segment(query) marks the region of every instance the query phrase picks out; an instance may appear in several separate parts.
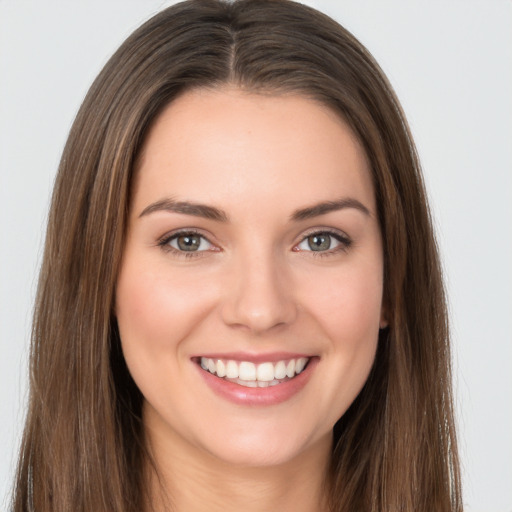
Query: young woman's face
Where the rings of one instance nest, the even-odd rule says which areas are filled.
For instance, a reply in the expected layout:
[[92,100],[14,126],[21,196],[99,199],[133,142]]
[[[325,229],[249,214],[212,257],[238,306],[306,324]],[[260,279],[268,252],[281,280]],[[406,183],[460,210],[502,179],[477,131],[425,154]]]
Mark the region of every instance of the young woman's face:
[[364,152],[348,126],[326,107],[298,95],[265,96],[245,93],[236,89],[198,90],[179,97],[158,117],[143,147],[134,185],[126,245],[117,286],[116,311],[124,355],[131,374],[145,398],[144,419],[150,435],[188,451],[239,464],[259,466],[283,463],[317,447],[330,447],[332,427],[357,396],[367,378],[375,356],[379,327],[386,323],[382,312],[383,254],[372,183]]

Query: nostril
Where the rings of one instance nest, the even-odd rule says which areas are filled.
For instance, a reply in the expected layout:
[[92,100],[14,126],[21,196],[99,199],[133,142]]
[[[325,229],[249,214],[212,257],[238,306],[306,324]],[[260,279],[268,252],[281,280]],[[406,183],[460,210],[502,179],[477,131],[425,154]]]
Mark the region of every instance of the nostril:
[[225,285],[224,302],[222,306],[223,321],[232,328],[242,329],[257,333],[261,333],[273,329],[281,328],[292,323],[296,319],[297,311],[286,268],[278,267],[274,253],[270,250],[265,253],[252,251],[243,251],[237,264],[233,266],[232,272]]
[[295,320],[297,312],[295,307],[292,302],[285,300],[279,302],[275,301],[263,301],[257,304],[242,300],[240,300],[226,306],[223,311],[223,317],[226,324],[233,328],[252,331],[252,332],[259,333],[282,328],[290,324]]

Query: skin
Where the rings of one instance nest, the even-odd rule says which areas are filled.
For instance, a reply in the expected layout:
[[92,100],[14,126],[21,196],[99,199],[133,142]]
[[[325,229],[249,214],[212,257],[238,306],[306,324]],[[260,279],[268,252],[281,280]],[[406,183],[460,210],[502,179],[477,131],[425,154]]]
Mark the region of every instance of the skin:
[[[332,428],[360,392],[374,361],[379,329],[387,324],[382,310],[383,256],[372,181],[364,151],[347,125],[327,107],[298,95],[263,96],[228,87],[214,90],[196,90],[180,96],[163,111],[150,130],[139,159],[134,186],[126,244],[117,285],[116,310],[124,354],[132,376],[145,397],[143,420],[161,480],[153,479],[153,506],[164,510],[164,493],[169,493],[176,511],[278,510],[315,511],[325,509],[323,486],[332,443]],[[254,353],[289,352],[313,355],[317,362],[304,388],[284,402],[267,406],[235,404],[211,391],[193,358],[201,354],[235,352]],[[149,207],[167,198],[203,204],[222,210],[227,219],[221,220]],[[304,219],[291,219],[292,213],[319,203],[343,199],[357,200],[368,212],[350,206]],[[183,254],[168,236],[191,228],[202,236],[200,250]],[[331,249],[313,252],[307,238],[312,233],[331,231],[350,239],[350,246],[329,237]]]

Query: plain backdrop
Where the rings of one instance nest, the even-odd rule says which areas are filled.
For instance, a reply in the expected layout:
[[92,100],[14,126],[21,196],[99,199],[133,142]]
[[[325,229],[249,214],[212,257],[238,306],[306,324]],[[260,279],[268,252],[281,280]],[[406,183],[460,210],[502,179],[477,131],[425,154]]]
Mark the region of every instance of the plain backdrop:
[[[454,352],[454,372],[464,478],[464,499],[469,512],[512,512],[512,2],[508,0],[320,0],[307,3],[331,15],[355,34],[369,48],[391,80],[407,114],[420,153],[437,228],[449,295]],[[0,0],[0,509],[6,509],[17,447],[20,439],[27,389],[27,359],[31,313],[51,188],[67,133],[86,90],[111,53],[140,23],[171,2],[151,0],[58,0]]]

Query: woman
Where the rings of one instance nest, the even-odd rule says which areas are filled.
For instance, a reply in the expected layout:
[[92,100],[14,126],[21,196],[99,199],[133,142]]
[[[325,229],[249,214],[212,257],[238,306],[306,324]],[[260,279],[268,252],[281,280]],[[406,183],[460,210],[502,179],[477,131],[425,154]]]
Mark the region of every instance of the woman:
[[31,399],[18,471],[14,510],[267,510],[461,510],[456,442],[453,421],[445,305],[438,258],[417,158],[401,109],[387,81],[369,54],[350,34],[326,16],[294,2],[251,0],[228,3],[205,0],[185,2],[163,11],[136,31],[109,61],[93,85],[77,117],[63,155],[52,202],[33,335]]

